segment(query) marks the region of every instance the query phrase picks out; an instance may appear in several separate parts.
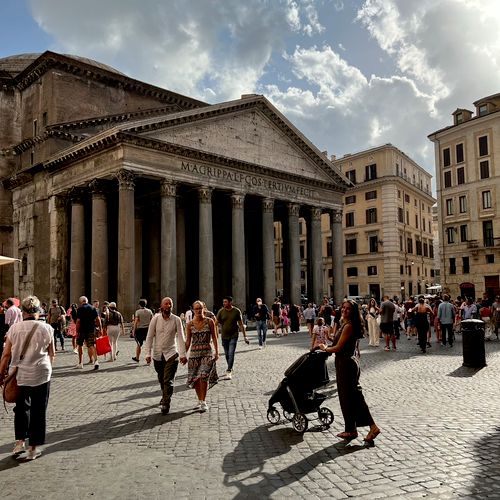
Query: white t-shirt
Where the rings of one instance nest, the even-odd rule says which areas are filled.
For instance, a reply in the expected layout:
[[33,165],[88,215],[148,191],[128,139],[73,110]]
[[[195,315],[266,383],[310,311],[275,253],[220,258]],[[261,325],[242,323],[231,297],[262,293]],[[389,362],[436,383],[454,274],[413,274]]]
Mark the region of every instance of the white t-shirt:
[[[54,341],[54,330],[50,325],[43,322],[32,320],[27,320],[12,325],[7,333],[7,337],[12,344],[11,364],[10,371],[16,366],[18,367],[16,378],[19,386],[29,386],[33,387],[41,385],[49,381],[51,377],[52,369],[48,352],[49,345]],[[32,328],[36,323],[37,327],[30,341],[25,354],[23,360],[19,360],[24,343]]]

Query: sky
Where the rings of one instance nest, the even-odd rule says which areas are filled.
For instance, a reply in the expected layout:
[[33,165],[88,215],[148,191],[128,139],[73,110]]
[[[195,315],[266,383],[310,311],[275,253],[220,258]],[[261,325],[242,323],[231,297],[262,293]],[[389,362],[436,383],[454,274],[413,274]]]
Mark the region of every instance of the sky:
[[0,5],[0,57],[21,53],[51,51],[88,57],[109,65],[134,78],[211,103],[228,101],[250,93],[263,94],[321,150],[338,157],[388,143],[395,145],[428,171],[434,174],[434,151],[426,135],[453,123],[451,114],[457,107],[474,110],[472,103],[482,97],[500,92],[500,9],[497,0],[87,0],[1,0]]

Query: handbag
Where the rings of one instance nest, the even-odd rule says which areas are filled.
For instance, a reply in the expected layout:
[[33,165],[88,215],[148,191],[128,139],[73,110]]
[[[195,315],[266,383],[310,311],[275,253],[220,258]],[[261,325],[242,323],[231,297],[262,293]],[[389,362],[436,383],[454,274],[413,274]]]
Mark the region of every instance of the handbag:
[[106,335],[104,335],[96,339],[96,349],[97,355],[103,355],[108,353],[111,352],[111,346],[109,341],[109,337]]
[[[15,403],[19,396],[20,392],[19,387],[17,383],[17,375],[18,365],[13,370],[5,379],[3,383],[3,395],[4,403]],[[20,355],[19,361],[22,361],[32,337],[35,331],[39,324],[35,324],[32,328],[25,341]]]

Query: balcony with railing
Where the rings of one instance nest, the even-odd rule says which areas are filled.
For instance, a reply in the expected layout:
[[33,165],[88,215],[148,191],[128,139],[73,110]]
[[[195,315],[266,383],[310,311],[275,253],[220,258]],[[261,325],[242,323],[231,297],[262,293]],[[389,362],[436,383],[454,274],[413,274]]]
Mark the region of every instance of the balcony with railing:
[[483,240],[467,240],[467,248],[472,251],[477,251],[481,249],[496,248],[500,248],[500,237],[490,237],[492,238],[487,238]]

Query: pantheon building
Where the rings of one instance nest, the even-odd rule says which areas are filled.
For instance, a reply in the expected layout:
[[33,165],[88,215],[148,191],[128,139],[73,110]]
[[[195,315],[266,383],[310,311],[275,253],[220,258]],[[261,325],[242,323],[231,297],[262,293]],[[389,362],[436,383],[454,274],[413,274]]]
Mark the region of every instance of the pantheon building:
[[211,105],[131,78],[106,65],[85,58],[48,52],[40,54],[23,54],[0,59],[0,218],[1,254],[17,257],[21,262],[0,269],[0,292],[3,297],[33,293],[45,301],[57,297],[65,306],[85,294],[92,300],[115,300],[128,319],[142,296],[154,307],[164,295],[172,296],[180,310],[199,297],[211,308],[221,304],[223,295],[233,294],[235,303],[244,309],[260,295],[270,305],[276,293],[276,269],[275,225],[281,223],[284,301],[301,302],[301,276],[299,238],[299,218],[307,227],[307,291],[310,298],[318,302],[324,292],[320,216],[330,213],[335,300],[344,296],[342,277],[342,196],[350,182],[302,133],[262,95],[244,95],[238,100]]

